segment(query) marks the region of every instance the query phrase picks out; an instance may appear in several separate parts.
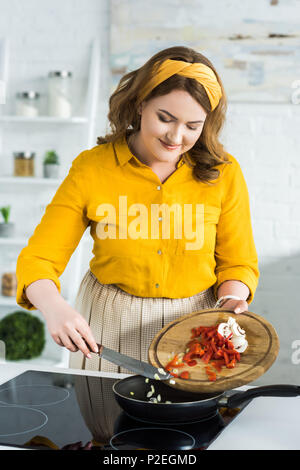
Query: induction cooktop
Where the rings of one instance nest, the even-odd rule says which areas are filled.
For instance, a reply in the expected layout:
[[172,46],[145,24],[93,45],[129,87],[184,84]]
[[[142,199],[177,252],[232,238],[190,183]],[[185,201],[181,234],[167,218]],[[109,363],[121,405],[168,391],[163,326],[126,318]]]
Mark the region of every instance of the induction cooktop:
[[0,444],[4,445],[30,449],[60,450],[85,449],[101,451],[102,450],[158,449],[169,450],[205,450],[231,421],[246,407],[249,401],[244,403],[239,409],[222,408],[212,418],[194,423],[190,423],[166,425],[146,423],[127,415],[116,402],[111,386],[120,379],[82,375],[74,375],[56,372],[27,371],[0,386]]

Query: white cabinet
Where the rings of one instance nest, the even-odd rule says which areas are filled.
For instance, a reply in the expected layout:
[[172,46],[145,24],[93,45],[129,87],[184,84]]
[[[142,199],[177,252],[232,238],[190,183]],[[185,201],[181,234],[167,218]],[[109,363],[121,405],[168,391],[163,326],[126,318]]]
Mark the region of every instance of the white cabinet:
[[[17,207],[15,217],[16,235],[12,238],[0,238],[0,277],[3,270],[5,255],[9,250],[14,252],[16,260],[22,248],[27,245],[28,240],[41,218],[45,205],[49,203],[67,172],[59,179],[51,179],[40,177],[16,177],[3,174],[4,160],[7,156],[1,144],[8,129],[18,133],[21,128],[30,134],[30,142],[34,143],[36,129],[39,129],[39,142],[41,142],[41,133],[52,137],[54,149],[58,132],[60,141],[65,138],[67,143],[75,134],[79,134],[78,128],[83,139],[79,143],[80,149],[79,153],[96,145],[95,129],[99,96],[100,80],[100,50],[98,38],[93,41],[84,103],[84,115],[67,118],[60,118],[45,116],[27,117],[3,114],[0,108],[0,207],[9,205]],[[86,232],[73,254],[66,269],[60,278],[63,297],[73,306],[81,280],[84,264],[87,260],[82,259],[85,244],[92,241]],[[45,324],[47,339],[45,348],[41,357],[28,361],[21,361],[27,364],[35,364],[52,365],[64,367],[68,367],[68,351],[55,343],[48,332]],[[15,298],[7,297],[0,295],[0,319],[7,314],[21,308],[16,303]],[[37,216],[34,222],[25,215],[29,213]],[[37,310],[30,312],[42,319],[42,314]],[[49,138],[45,147],[49,147]],[[72,161],[68,161],[69,167]],[[73,159],[78,155],[73,155]]]

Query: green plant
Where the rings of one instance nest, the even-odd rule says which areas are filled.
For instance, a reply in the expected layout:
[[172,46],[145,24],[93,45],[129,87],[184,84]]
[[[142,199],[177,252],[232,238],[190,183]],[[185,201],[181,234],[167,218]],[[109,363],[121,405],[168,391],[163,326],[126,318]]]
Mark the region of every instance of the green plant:
[[4,206],[6,207],[2,207],[1,206],[0,211],[4,219],[4,222],[7,223],[9,219],[11,206]]
[[47,151],[45,154],[44,160],[44,164],[59,164],[59,158],[57,154],[54,150],[50,150],[52,151]]
[[40,355],[45,345],[45,330],[44,323],[38,318],[26,312],[20,311],[16,311],[4,317],[0,322],[0,339],[5,342],[6,355],[6,359],[10,360],[29,359]]

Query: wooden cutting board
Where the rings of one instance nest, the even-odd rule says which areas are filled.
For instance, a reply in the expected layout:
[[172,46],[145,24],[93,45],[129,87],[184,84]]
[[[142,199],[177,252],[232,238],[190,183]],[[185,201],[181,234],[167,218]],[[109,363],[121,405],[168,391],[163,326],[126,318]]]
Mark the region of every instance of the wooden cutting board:
[[206,365],[202,360],[197,358],[198,364],[192,367],[187,366],[178,370],[188,370],[190,374],[190,379],[174,378],[175,384],[171,385],[168,380],[168,385],[178,389],[199,393],[211,393],[228,390],[244,385],[255,380],[267,371],[276,359],[279,351],[279,339],[274,327],[264,318],[249,311],[234,315],[233,311],[222,309],[206,309],[183,316],[173,321],[160,330],[153,340],[148,351],[149,361],[154,367],[165,367],[176,353],[184,352],[191,337],[191,328],[202,326],[213,326],[222,322],[226,322],[231,315],[245,331],[249,347],[241,355],[241,359],[233,370],[222,366],[222,371],[218,372],[211,366],[212,370],[216,372],[217,378],[215,382],[209,381],[205,370]]

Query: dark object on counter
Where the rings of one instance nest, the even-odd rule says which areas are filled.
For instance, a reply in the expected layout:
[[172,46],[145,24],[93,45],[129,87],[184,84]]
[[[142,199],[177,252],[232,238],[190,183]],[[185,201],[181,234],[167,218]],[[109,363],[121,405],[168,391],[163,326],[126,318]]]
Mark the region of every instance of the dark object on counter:
[[[157,380],[150,380],[147,384],[144,377],[135,375],[120,380],[113,385],[113,392],[118,403],[128,416],[143,421],[157,424],[194,422],[209,419],[216,415],[219,408],[224,407],[234,408],[256,397],[263,396],[295,397],[300,395],[300,386],[292,385],[273,385],[258,387],[254,387],[244,392],[238,392],[232,395],[228,396],[223,392],[206,394],[202,394],[173,389],[164,383]],[[146,395],[151,389],[151,384],[155,390],[152,397],[156,397],[160,394],[161,401],[157,403],[150,402]],[[168,401],[172,403],[166,403]]]
[[0,339],[5,343],[6,353],[6,359],[10,360],[29,359],[39,356],[42,352],[45,345],[45,330],[44,323],[37,317],[22,311],[16,311],[3,318],[0,322]]

